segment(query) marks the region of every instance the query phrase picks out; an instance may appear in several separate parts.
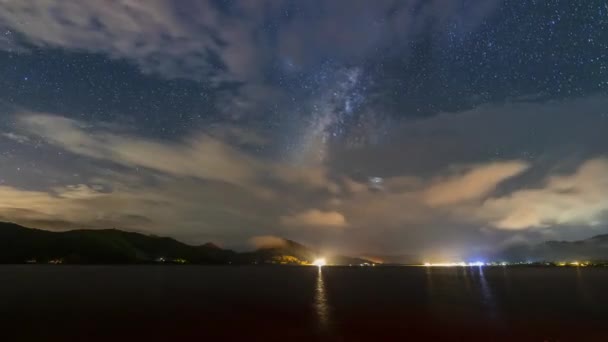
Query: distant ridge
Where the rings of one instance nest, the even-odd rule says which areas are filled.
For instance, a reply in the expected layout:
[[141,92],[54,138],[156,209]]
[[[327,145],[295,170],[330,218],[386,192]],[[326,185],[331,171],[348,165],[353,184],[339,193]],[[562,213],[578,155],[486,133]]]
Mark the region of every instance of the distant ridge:
[[584,240],[572,241],[548,241],[534,245],[527,245],[521,244],[508,247],[499,254],[498,258],[510,261],[567,261],[578,260],[601,261],[608,261],[608,234],[602,234]]
[[202,245],[202,246],[215,249],[220,249],[222,248],[217,245],[213,243],[209,242]]
[[[7,264],[32,263],[104,264],[170,263],[207,264],[308,264],[318,257],[317,252],[312,249],[291,240],[285,240],[285,245],[275,248],[263,248],[252,252],[240,253],[222,248],[212,243],[208,243],[198,246],[192,246],[168,237],[161,237],[113,229],[91,230],[77,230],[54,232],[24,227],[13,223],[0,222],[0,263]],[[367,262],[366,260],[341,256],[330,257],[332,264],[350,264]]]
[[158,237],[114,229],[92,230],[74,230],[62,232],[54,232],[29,228],[10,223],[0,223],[0,263],[47,262],[83,263],[88,264],[108,263],[113,264],[154,262],[159,260],[164,261],[187,262],[205,264],[220,264],[228,262],[233,256],[235,252],[208,245],[198,246],[191,246],[167,237]]

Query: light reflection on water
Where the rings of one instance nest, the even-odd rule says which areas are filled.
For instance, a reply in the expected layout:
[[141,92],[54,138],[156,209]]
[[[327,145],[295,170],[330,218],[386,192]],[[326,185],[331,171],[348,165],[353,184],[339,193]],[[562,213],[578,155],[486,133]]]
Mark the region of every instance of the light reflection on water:
[[484,272],[483,267],[479,267],[478,272],[481,294],[483,301],[489,308],[494,309],[490,311],[494,311],[496,303],[491,289],[484,274]]
[[498,305],[493,291],[487,280],[486,276],[484,272],[484,267],[478,267],[478,273],[480,288],[480,293],[483,303],[486,308],[488,317],[498,326],[504,326],[504,321],[500,313],[500,309]]
[[315,295],[315,310],[317,315],[319,328],[323,331],[327,331],[329,329],[330,317],[330,308],[328,303],[324,280],[323,277],[322,267],[319,267],[317,277]]
[[[550,276],[552,272],[569,273],[569,281],[563,282],[568,286],[556,287],[576,299],[573,308],[585,309],[594,305],[594,298],[589,275],[584,269],[543,269],[483,267],[468,267],[438,268],[427,267],[423,268],[379,268],[364,275],[378,277],[378,291],[374,291],[372,295],[378,299],[376,310],[381,310],[386,306],[386,311],[398,314],[412,310],[410,303],[417,302],[411,297],[415,293],[424,293],[427,297],[419,299],[418,315],[427,317],[434,322],[466,322],[474,320],[486,328],[505,332],[512,324],[513,306],[513,300],[523,303],[536,300],[544,305],[550,305],[545,302],[543,288],[535,286],[538,280],[537,273],[545,272]],[[359,302],[359,297],[350,297],[357,292],[367,295],[371,293],[372,288],[350,290],[350,286],[360,286],[355,282],[349,282],[349,287],[340,293],[329,292],[327,281],[332,284],[337,279],[342,280],[341,276],[355,277],[353,269],[338,269],[338,275],[326,273],[334,270],[321,267],[316,269],[314,288],[309,288],[309,297],[314,292],[312,307],[315,329],[320,335],[332,335],[339,334],[342,326],[343,296],[349,296],[349,305],[353,302],[361,304],[359,315],[364,316],[370,304],[375,302],[364,299]],[[530,312],[530,317],[537,317],[539,309],[517,311],[518,314]],[[381,278],[375,271],[393,275],[393,278]],[[385,298],[390,295],[395,297],[395,303]],[[556,308],[565,303],[557,301]],[[370,287],[375,282],[363,283]]]
[[511,292],[511,282],[510,278],[509,273],[507,270],[507,266],[502,266],[502,276],[504,283],[504,287],[506,292],[509,293]]
[[587,304],[593,303],[593,299],[590,292],[587,287],[586,284],[585,280],[582,274],[581,267],[576,267],[576,287],[578,295],[582,302],[582,303]]
[[502,317],[496,296],[495,290],[489,280],[484,267],[468,267],[434,268],[428,267],[424,269],[425,274],[428,298],[428,311],[440,320],[450,321],[455,316],[468,314],[473,310],[472,307],[478,307],[484,312],[484,316],[493,326],[500,327],[504,325],[504,317]]
[[430,293],[433,293],[433,279],[432,274],[431,267],[425,267],[425,271],[427,283],[427,288]]
[[471,280],[469,274],[469,268],[467,267],[463,267],[465,268],[462,268],[464,283],[466,290],[469,294],[472,291],[471,286]]

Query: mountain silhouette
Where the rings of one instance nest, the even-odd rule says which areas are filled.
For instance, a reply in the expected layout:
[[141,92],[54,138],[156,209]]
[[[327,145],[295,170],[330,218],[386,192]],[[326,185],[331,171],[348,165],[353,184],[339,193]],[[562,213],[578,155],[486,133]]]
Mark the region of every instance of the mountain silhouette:
[[547,241],[543,243],[532,245],[523,244],[510,246],[501,252],[498,257],[503,260],[514,261],[572,261],[577,260],[600,261],[608,261],[608,234],[594,236],[585,240],[573,241]]
[[[0,223],[0,263],[27,263],[109,264],[160,263],[216,264],[309,264],[319,256],[318,252],[294,241],[285,239],[283,246],[271,248],[263,248],[250,252],[240,253],[220,247],[212,243],[196,246],[186,244],[171,238],[148,235],[114,229],[90,230],[74,230],[57,232],[28,228],[12,223]],[[367,260],[342,256],[332,256],[329,261],[333,264],[357,264],[367,262]]]

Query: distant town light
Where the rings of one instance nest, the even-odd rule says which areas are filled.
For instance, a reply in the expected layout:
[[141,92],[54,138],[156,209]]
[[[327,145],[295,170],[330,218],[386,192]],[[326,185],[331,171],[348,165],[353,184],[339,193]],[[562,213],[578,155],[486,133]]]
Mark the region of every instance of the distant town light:
[[464,262],[448,262],[444,263],[425,263],[424,266],[431,267],[453,267],[466,266],[468,265]]
[[480,261],[475,261],[477,262],[472,262],[467,265],[469,266],[480,267],[485,266],[485,263]]
[[319,259],[315,259],[312,264],[315,266],[321,267],[326,265],[326,259],[324,258],[317,258]]
[[427,263],[429,262],[422,264],[426,267],[467,267],[465,266],[474,267],[480,267],[488,265],[484,262],[478,261],[474,262],[469,262],[471,263],[462,262],[457,262],[435,263]]

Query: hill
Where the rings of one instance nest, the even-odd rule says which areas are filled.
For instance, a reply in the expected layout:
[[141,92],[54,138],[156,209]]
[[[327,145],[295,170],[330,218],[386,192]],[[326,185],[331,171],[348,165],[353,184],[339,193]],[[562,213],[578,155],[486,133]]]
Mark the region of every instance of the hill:
[[234,256],[235,252],[207,245],[199,246],[191,246],[170,238],[150,236],[142,234],[113,229],[101,230],[77,230],[62,232],[53,232],[23,227],[12,223],[0,223],[0,263],[22,263],[28,260],[45,263],[52,261],[70,263],[100,263],[104,264],[141,263],[160,261],[167,262],[185,262],[205,264],[220,264],[229,262]]
[[[97,264],[169,263],[212,264],[309,264],[319,256],[317,251],[288,239],[280,247],[262,248],[252,252],[239,253],[221,248],[211,243],[198,246],[188,245],[171,238],[146,235],[114,229],[94,230],[76,230],[61,232],[54,232],[24,227],[16,224],[0,222],[0,264],[33,262],[40,263]],[[328,263],[343,265],[365,263],[367,260],[342,256],[328,256]]]
[[502,251],[498,257],[502,260],[515,261],[569,261],[578,260],[601,261],[608,261],[608,234],[593,237],[588,239],[576,241],[549,241],[535,245],[520,245],[512,246]]

